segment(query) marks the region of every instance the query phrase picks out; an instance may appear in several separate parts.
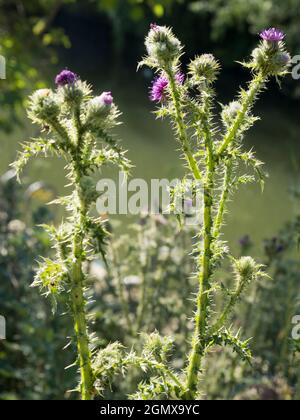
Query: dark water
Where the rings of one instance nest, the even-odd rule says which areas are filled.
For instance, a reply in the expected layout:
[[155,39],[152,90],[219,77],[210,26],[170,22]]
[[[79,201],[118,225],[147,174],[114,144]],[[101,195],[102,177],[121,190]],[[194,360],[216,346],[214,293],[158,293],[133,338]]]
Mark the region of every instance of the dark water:
[[[269,101],[264,103],[259,112],[263,120],[247,135],[246,143],[248,148],[254,147],[257,152],[257,157],[266,163],[265,168],[269,174],[263,194],[259,185],[249,185],[242,187],[231,202],[226,226],[224,231],[231,246],[235,247],[239,238],[245,234],[249,234],[257,244],[257,254],[263,239],[274,235],[297,211],[298,204],[293,198],[289,190],[295,187],[300,180],[298,168],[300,164],[300,143],[299,138],[300,122],[296,116],[295,110],[291,111],[287,105],[282,106],[276,102]],[[114,96],[123,113],[122,119],[124,123],[118,130],[119,134],[123,140],[123,145],[135,166],[132,175],[149,180],[153,178],[167,178],[172,179],[182,174],[180,155],[167,122],[155,121],[155,116],[151,114],[152,106],[148,102],[145,88],[139,89],[127,82],[116,85],[114,91]],[[64,187],[64,176],[63,163],[57,159],[38,159],[31,162],[30,167],[26,171],[26,177],[28,181],[42,180],[55,187],[57,193],[62,194]],[[34,129],[26,122],[25,127],[15,130],[12,135],[8,136],[1,134],[1,146],[0,169],[1,173],[6,171],[9,163],[15,158],[18,143],[31,137],[34,133]],[[111,85],[99,83],[96,89],[110,89]]]

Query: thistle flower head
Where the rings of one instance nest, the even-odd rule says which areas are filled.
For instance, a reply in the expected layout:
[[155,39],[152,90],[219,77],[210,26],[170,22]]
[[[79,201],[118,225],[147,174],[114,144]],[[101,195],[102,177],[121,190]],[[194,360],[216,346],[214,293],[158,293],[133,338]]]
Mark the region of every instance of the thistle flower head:
[[87,115],[86,122],[96,127],[102,124],[103,120],[109,115],[112,109],[113,105],[113,97],[111,92],[104,92],[100,95],[95,97],[87,102]]
[[290,54],[284,51],[280,51],[276,54],[275,54],[272,60],[272,63],[276,69],[277,68],[280,72],[281,69],[289,67],[289,66],[291,62],[291,58]]
[[185,81],[185,74],[179,71],[179,72],[176,73],[175,78],[176,82],[179,84],[183,85]]
[[269,258],[270,259],[276,258],[277,257],[287,249],[287,246],[281,238],[277,237],[273,237],[272,239],[268,240],[265,241],[264,245],[264,249],[266,254]]
[[60,108],[58,99],[50,89],[40,89],[33,94],[30,99],[29,111],[29,115],[32,120],[42,124],[47,122],[52,121],[58,116],[60,112]]
[[258,47],[253,50],[252,55],[252,60],[248,63],[244,63],[245,66],[260,72],[266,76],[283,76],[287,73],[291,64],[291,55],[286,51],[284,42],[285,34],[281,31],[275,28],[271,28],[260,33],[260,36],[263,40]]
[[56,75],[55,82],[58,87],[71,86],[75,84],[78,79],[78,76],[73,72],[67,69],[63,69],[57,76]]
[[220,65],[219,63],[212,54],[204,54],[197,57],[189,64],[189,72],[191,76],[192,80],[191,80],[193,84],[198,85],[204,83],[202,82],[206,82],[209,84],[215,82],[220,71]]
[[249,235],[245,235],[239,239],[239,244],[243,249],[247,249],[251,247],[252,245],[251,239]]
[[[167,77],[163,75],[158,76],[153,82],[150,93],[150,99],[151,101],[160,103],[165,101],[167,98],[167,92],[169,84]],[[175,79],[177,83],[181,85],[184,83],[185,79],[185,75],[181,72],[177,72],[175,76]]]
[[166,98],[167,91],[168,85],[168,79],[164,76],[158,76],[153,82],[151,89],[150,97],[151,101],[161,103],[159,102],[163,102]]
[[262,43],[259,47],[253,50],[252,55],[252,60],[248,66],[256,70],[261,71],[268,76],[280,76],[286,74],[291,64],[291,57],[289,53],[285,50],[283,43],[279,44],[274,48],[266,44]]
[[242,110],[242,106],[240,102],[236,101],[233,101],[228,105],[223,108],[222,115],[222,120],[225,126],[230,126],[237,116],[240,111]]
[[237,288],[242,289],[254,280],[258,279],[256,278],[267,276],[267,274],[262,271],[263,266],[256,263],[252,257],[243,257],[238,260],[234,260],[233,265],[237,280]]
[[85,83],[80,81],[79,76],[73,72],[67,69],[65,69],[56,76],[55,80],[58,90],[59,95],[63,103],[67,105],[71,109],[79,107],[82,100],[90,94],[90,87]]
[[111,92],[110,91],[108,92],[104,92],[97,98],[94,99],[98,99],[99,102],[106,106],[111,106],[113,104],[113,100],[114,100]]
[[172,349],[173,345],[173,338],[166,336],[167,337],[162,337],[156,332],[149,334],[144,334],[143,337],[144,341],[143,352],[143,356],[147,358],[154,358],[159,361],[163,361],[167,359]]
[[262,31],[260,34],[261,39],[265,40],[265,41],[273,43],[277,43],[284,40],[285,36],[284,32],[281,31],[281,30],[274,28],[270,28]]
[[148,57],[145,61],[150,65],[155,68],[164,68],[173,64],[180,56],[182,48],[180,41],[175,37],[171,29],[167,27],[163,26],[159,26],[155,24],[152,24],[148,35],[145,42],[146,47],[148,55]]
[[151,23],[150,25],[150,29],[153,30],[159,30],[159,26],[155,23]]

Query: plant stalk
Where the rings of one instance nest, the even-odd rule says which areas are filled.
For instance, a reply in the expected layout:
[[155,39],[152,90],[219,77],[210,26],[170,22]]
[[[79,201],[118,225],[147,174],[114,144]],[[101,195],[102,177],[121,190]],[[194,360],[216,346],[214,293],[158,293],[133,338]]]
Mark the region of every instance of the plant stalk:
[[248,91],[244,92],[242,98],[242,108],[232,125],[227,132],[217,152],[218,156],[221,156],[226,150],[231,143],[235,140],[241,126],[250,109],[252,108],[254,103],[257,96],[263,88],[266,82],[266,78],[263,74],[259,73],[250,83]]
[[74,236],[73,249],[72,282],[71,298],[74,322],[74,327],[76,335],[80,369],[81,379],[80,387],[82,400],[90,400],[93,398],[94,388],[94,380],[92,366],[92,358],[89,341],[87,322],[87,316],[85,307],[84,286],[84,274],[82,268],[83,242],[83,234],[81,230],[84,225],[84,217],[85,207],[81,200],[78,201],[80,202],[79,217],[80,227]]
[[80,388],[82,400],[92,400],[94,393],[94,378],[92,366],[92,356],[90,347],[90,343],[88,331],[86,307],[86,301],[84,295],[84,287],[85,278],[82,267],[83,263],[84,249],[85,221],[87,212],[87,208],[80,185],[82,173],[80,165],[82,140],[82,128],[79,110],[74,114],[74,123],[77,133],[77,139],[76,150],[73,159],[73,169],[75,178],[77,201],[77,206],[74,221],[76,225],[73,242],[72,284],[71,296],[74,322],[74,327],[77,339],[77,345],[80,369],[81,379]]
[[189,144],[189,140],[185,129],[184,122],[184,117],[181,110],[180,101],[180,96],[176,85],[176,81],[173,74],[171,70],[166,70],[170,85],[170,90],[172,98],[175,108],[176,117],[175,117],[178,130],[178,134],[180,142],[181,142],[184,154],[189,165],[190,169],[194,176],[197,181],[201,180],[202,176],[200,171],[196,160],[193,155],[192,151]]
[[212,234],[213,226],[213,199],[214,181],[215,165],[213,151],[210,142],[211,140],[209,136],[206,141],[207,155],[207,178],[204,187],[204,206],[203,251],[200,257],[200,263],[201,271],[199,275],[199,290],[196,301],[197,307],[195,317],[195,327],[192,342],[192,348],[189,360],[189,364],[187,370],[187,378],[185,399],[194,400],[197,393],[199,373],[201,369],[201,363],[205,352],[206,342],[206,332],[208,316],[209,295],[210,285],[210,280],[212,273],[212,268],[211,263],[213,238]]

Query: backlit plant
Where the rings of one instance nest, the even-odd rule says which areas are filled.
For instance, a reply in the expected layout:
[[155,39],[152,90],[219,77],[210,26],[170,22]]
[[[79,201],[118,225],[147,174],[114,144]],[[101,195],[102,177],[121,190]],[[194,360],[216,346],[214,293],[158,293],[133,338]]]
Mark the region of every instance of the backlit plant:
[[[147,55],[141,63],[155,70],[159,74],[152,87],[151,99],[160,105],[157,114],[158,118],[169,117],[180,145],[187,168],[187,176],[194,180],[196,189],[201,185],[203,189],[203,220],[199,220],[199,240],[195,252],[199,290],[195,301],[194,331],[191,343],[191,348],[183,377],[179,377],[180,386],[169,376],[169,398],[176,395],[184,399],[196,399],[199,395],[199,376],[201,372],[203,358],[214,345],[230,346],[245,360],[250,360],[251,356],[247,341],[243,342],[226,325],[233,310],[250,283],[265,275],[263,268],[250,257],[243,257],[237,261],[231,256],[221,233],[228,201],[232,193],[242,184],[254,181],[256,177],[263,183],[262,163],[257,159],[252,151],[244,151],[243,142],[244,135],[258,119],[252,112],[255,103],[260,93],[265,89],[270,78],[274,76],[277,80],[288,73],[290,62],[290,55],[286,52],[284,42],[285,34],[274,28],[263,31],[260,35],[262,41],[254,50],[249,61],[240,64],[251,70],[252,78],[247,89],[241,89],[237,99],[221,109],[222,128],[218,124],[218,118],[215,118],[215,98],[214,85],[220,71],[220,65],[213,55],[205,54],[198,56],[189,63],[187,77],[183,76],[180,60],[183,53],[182,45],[169,28],[153,24],[146,40]],[[225,288],[215,275],[226,257],[231,260],[235,284],[232,290]],[[213,313],[215,298],[221,294],[224,304],[219,313]],[[241,174],[241,165],[254,170],[254,175]]]
[[92,366],[93,352],[93,337],[89,336],[86,306],[88,302],[87,266],[90,261],[100,254],[105,257],[105,242],[107,235],[103,220],[93,217],[92,210],[97,198],[96,186],[93,175],[108,164],[114,164],[123,171],[127,171],[130,165],[124,154],[109,131],[118,124],[119,111],[113,102],[113,98],[110,92],[104,92],[99,96],[93,97],[89,86],[69,70],[64,70],[56,78],[57,90],[44,89],[36,91],[30,99],[28,116],[31,120],[40,126],[44,135],[23,145],[23,149],[14,165],[18,175],[31,157],[54,155],[65,159],[66,163],[67,178],[71,191],[70,195],[58,199],[54,202],[65,206],[69,218],[58,227],[45,226],[52,239],[56,255],[54,259],[45,258],[41,263],[33,285],[38,287],[55,302],[59,299],[64,301],[73,319],[81,378],[80,389],[82,399],[87,400],[92,399],[95,394],[95,379]]

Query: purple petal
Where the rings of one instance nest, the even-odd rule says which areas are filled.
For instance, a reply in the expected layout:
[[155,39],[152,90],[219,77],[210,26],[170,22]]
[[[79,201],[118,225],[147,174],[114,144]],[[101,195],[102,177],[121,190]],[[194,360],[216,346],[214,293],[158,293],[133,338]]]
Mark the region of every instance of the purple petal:
[[281,31],[281,30],[274,28],[270,28],[265,30],[260,33],[260,37],[264,40],[270,42],[279,42],[283,40],[284,40],[285,36],[284,32]]
[[78,76],[74,73],[71,71],[67,69],[65,69],[58,74],[55,79],[55,82],[57,86],[61,86],[72,85],[78,80]]

